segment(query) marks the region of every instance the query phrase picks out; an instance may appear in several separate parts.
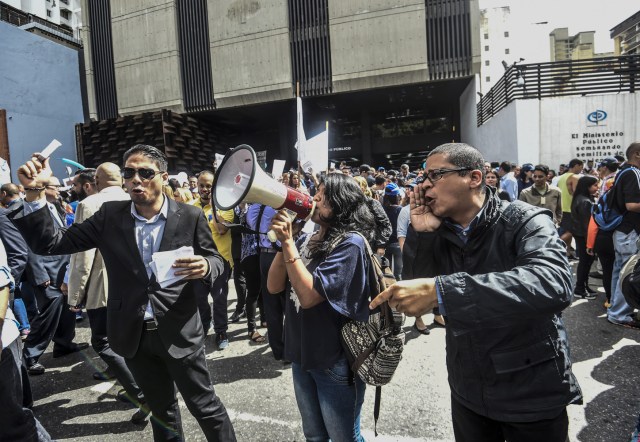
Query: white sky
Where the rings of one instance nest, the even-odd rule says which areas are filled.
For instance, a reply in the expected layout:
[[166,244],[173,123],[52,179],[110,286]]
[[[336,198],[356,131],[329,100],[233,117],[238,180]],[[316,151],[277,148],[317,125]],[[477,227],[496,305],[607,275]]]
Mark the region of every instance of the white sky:
[[[492,7],[510,6],[512,29],[519,34],[517,49],[522,55],[514,53],[515,60],[519,57],[525,58],[525,63],[549,61],[549,33],[556,28],[568,27],[570,36],[585,31],[595,31],[595,53],[613,52],[613,41],[610,37],[610,29],[640,10],[640,1],[636,0],[479,0],[480,9]],[[547,21],[547,24],[534,24]]]

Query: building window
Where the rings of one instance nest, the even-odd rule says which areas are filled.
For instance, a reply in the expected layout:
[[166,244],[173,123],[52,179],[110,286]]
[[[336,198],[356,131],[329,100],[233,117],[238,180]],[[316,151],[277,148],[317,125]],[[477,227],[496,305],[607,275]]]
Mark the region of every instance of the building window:
[[489,66],[490,65],[490,61],[488,60],[485,61],[485,66]]
[[506,49],[505,50],[505,54],[510,54],[510,49],[508,48]]
[[46,11],[47,17],[52,17],[52,12],[51,10],[48,10]]
[[504,37],[509,37],[509,32],[507,31],[504,32]]
[[60,10],[60,13],[61,17],[67,20],[70,20],[71,16],[71,12],[67,10]]
[[484,37],[485,40],[489,38],[489,34],[487,32],[486,34],[485,32]]
[[486,82],[490,82],[490,76],[487,76],[485,79]]
[[489,47],[487,44],[484,48],[485,51],[489,51]]

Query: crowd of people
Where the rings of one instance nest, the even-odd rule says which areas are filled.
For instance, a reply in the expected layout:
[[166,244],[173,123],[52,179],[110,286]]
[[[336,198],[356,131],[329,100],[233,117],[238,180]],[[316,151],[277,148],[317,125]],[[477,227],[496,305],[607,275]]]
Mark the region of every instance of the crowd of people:
[[[348,319],[366,321],[370,310],[384,301],[416,320],[412,328],[426,336],[434,326],[447,329],[447,365],[452,393],[452,418],[456,440],[565,440],[568,426],[566,405],[581,402],[581,391],[572,373],[567,338],[560,314],[574,298],[597,299],[596,291],[588,283],[595,257],[600,261],[608,322],[639,329],[640,323],[620,292],[619,274],[625,260],[635,253],[640,225],[640,142],[630,145],[624,158],[607,158],[597,163],[575,159],[555,170],[541,164],[490,163],[473,147],[459,143],[434,148],[419,169],[403,164],[398,170],[344,165],[319,173],[293,168],[274,178],[313,197],[316,207],[309,222],[292,221],[286,213],[258,203],[242,204],[230,210],[218,210],[211,200],[216,170],[201,170],[182,183],[168,175],[166,157],[152,146],[136,145],[125,153],[122,168],[110,162],[77,172],[70,188],[63,188],[39,154],[18,169],[19,182],[1,185],[0,237],[8,259],[0,264],[12,320],[20,337],[1,353],[0,391],[11,390],[11,401],[3,406],[35,441],[49,437],[29,410],[32,402],[28,378],[46,372],[39,359],[53,340],[53,358],[85,350],[89,344],[74,343],[76,319],[85,311],[91,328],[91,345],[106,366],[92,375],[97,379],[116,379],[123,388],[118,397],[137,406],[131,422],[143,423],[151,412],[154,440],[183,440],[176,386],[208,440],[235,440],[233,425],[215,392],[206,364],[203,342],[210,329],[219,352],[229,347],[228,324],[247,319],[247,337],[255,346],[268,344],[275,359],[292,366],[294,390],[307,440],[362,440],[359,421],[366,385],[352,373],[340,342],[340,328]],[[388,258],[397,282],[371,302],[366,241],[373,251]],[[167,285],[158,280],[153,254],[191,246],[192,255],[175,260],[177,282]],[[599,228],[592,215],[593,205],[607,191],[623,220],[612,230]],[[238,296],[231,316],[226,311],[231,278]],[[422,315],[434,313],[434,324],[426,325]],[[569,260],[579,260],[573,281]],[[8,386],[7,372],[22,387]],[[272,229],[279,241],[271,242],[265,232]]]

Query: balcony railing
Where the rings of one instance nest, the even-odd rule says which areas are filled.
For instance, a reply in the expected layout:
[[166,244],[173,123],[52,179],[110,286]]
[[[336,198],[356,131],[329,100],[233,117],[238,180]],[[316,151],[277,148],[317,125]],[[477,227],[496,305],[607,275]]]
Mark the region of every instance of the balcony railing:
[[477,125],[481,126],[511,102],[517,99],[538,99],[550,97],[577,96],[626,92],[633,93],[640,89],[640,55],[628,55],[624,56],[596,58],[585,60],[573,60],[544,63],[516,65],[510,66],[500,80],[481,99],[477,105]]
[[10,5],[0,2],[0,21],[4,21],[19,27],[31,23],[37,23],[43,27],[48,28],[61,34],[63,34],[73,38],[73,30],[67,26],[57,25],[46,20],[12,7]]

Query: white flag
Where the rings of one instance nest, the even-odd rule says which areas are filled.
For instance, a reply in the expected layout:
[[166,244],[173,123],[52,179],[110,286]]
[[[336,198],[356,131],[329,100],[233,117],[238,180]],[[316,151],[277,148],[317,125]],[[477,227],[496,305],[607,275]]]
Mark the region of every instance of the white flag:
[[[296,97],[297,111],[297,139],[295,147],[299,151],[301,146],[306,142],[306,137],[304,132],[303,119],[302,101],[300,97]],[[299,152],[298,157],[300,161],[300,154]]]
[[311,169],[316,173],[326,169],[329,161],[328,158],[328,126],[327,129],[324,131],[306,141],[300,150],[298,151],[301,164],[304,171],[307,172]]

